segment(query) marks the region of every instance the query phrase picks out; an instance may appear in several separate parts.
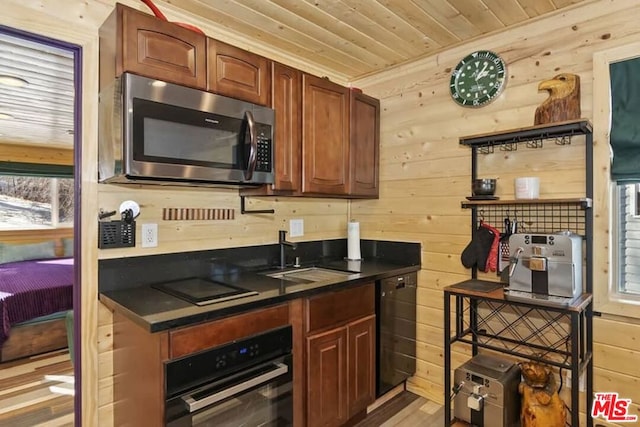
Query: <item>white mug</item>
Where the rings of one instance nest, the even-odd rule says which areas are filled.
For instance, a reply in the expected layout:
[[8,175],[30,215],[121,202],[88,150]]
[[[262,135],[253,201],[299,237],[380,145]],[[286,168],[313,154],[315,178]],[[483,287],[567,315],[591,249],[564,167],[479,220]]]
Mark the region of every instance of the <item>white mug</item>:
[[515,179],[515,199],[535,199],[539,198],[539,189],[540,185],[538,177],[521,177]]

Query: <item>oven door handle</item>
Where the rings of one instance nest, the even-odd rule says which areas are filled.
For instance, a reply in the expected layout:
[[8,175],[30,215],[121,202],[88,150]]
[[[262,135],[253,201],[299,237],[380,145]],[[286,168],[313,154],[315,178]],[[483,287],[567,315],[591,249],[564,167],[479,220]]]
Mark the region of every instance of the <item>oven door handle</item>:
[[281,363],[274,363],[275,369],[248,380],[207,396],[201,399],[197,400],[190,395],[182,397],[182,399],[188,407],[188,411],[192,413],[206,407],[214,404],[220,401],[254,387],[270,381],[284,374],[288,373],[289,369],[288,365]]

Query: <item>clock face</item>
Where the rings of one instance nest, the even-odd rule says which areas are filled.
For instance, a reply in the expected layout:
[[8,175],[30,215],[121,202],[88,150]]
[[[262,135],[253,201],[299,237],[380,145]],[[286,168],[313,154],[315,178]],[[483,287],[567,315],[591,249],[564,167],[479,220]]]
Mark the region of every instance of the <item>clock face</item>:
[[489,51],[477,51],[470,54],[461,60],[452,73],[450,83],[450,90],[454,101],[463,106],[470,107],[479,107],[487,104],[496,98],[502,90],[506,82],[506,65],[502,58],[493,52]]

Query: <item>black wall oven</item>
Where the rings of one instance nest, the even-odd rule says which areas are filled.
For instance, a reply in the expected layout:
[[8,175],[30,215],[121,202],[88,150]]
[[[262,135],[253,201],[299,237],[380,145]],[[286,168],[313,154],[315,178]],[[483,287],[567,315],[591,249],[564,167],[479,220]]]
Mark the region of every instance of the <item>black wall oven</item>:
[[280,427],[293,426],[292,382],[292,331],[290,326],[286,326],[169,362],[165,365],[166,393],[165,426],[170,427],[227,427],[250,426]]

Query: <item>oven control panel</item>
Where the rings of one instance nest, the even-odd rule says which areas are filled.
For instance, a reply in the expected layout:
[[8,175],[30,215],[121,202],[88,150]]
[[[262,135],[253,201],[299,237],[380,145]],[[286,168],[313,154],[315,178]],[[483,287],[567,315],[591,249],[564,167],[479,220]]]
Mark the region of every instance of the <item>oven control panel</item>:
[[224,368],[230,365],[234,365],[237,361],[250,360],[260,356],[260,343],[254,343],[249,345],[242,345],[237,348],[231,348],[228,352],[215,356],[215,368],[217,369]]
[[285,326],[275,329],[177,359],[165,364],[165,379],[167,386],[167,396],[171,396],[203,383],[211,382],[223,377],[242,370],[247,367],[291,353],[292,345],[292,326]]

